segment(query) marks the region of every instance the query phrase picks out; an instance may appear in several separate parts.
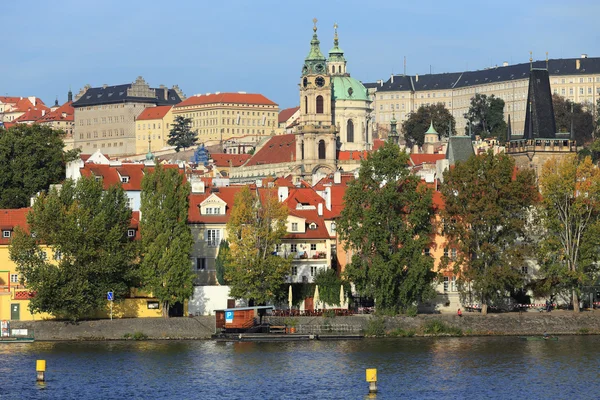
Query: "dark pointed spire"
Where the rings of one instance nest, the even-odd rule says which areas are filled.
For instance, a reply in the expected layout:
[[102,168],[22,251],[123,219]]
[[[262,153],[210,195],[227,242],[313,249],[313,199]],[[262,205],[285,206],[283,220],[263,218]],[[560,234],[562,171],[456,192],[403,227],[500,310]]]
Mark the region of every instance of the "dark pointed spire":
[[571,119],[570,136],[571,140],[575,140],[574,123],[574,105],[575,104],[571,103]]
[[393,113],[392,118],[390,122],[390,132],[388,136],[388,140],[392,143],[397,145],[399,142],[399,136],[397,130],[397,121],[395,118],[395,113]]
[[508,115],[507,132],[507,142],[509,142],[511,141],[512,133],[511,121],[510,114]]
[[73,94],[70,86],[68,93],[68,102],[72,102],[73,100]]

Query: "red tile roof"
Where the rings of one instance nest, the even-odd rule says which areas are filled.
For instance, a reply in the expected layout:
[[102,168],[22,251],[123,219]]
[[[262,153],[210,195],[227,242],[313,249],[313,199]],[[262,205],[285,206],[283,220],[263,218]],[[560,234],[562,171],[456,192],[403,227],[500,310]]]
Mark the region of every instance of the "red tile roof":
[[342,161],[347,160],[359,160],[366,159],[369,153],[370,152],[364,151],[338,151],[337,154],[337,159]]
[[251,154],[235,154],[215,153],[211,153],[210,156],[217,167],[229,167],[231,162],[231,166],[236,167],[243,165],[247,160],[251,158]]
[[410,161],[412,166],[414,166],[424,164],[431,164],[435,165],[437,160],[440,160],[445,158],[445,154],[410,154]]
[[21,98],[22,97],[6,96],[0,96],[0,102],[7,104],[16,104]]
[[36,107],[41,107],[39,106],[45,107],[49,110],[45,105],[41,99],[37,98],[36,97],[36,102],[35,107],[33,103],[28,99],[30,98],[22,98],[17,101],[17,102],[15,106],[9,111],[12,112],[25,112],[31,108]]
[[[288,207],[289,215],[305,219],[306,223],[305,232],[288,233],[284,238],[291,239],[327,239],[332,237],[327,230],[325,223],[325,219],[329,219],[333,218],[333,214],[325,206],[325,200],[320,196],[311,188],[298,188],[291,191],[288,197],[284,202]],[[318,215],[318,205],[322,203],[323,215]],[[314,209],[298,209],[299,206],[314,206]],[[316,229],[308,229],[311,223],[316,223]]]
[[67,102],[54,111],[48,113],[43,117],[38,120],[39,123],[47,122],[64,121],[70,121],[70,122],[74,121],[74,109],[72,106],[72,102]]
[[288,108],[283,110],[279,112],[278,119],[278,123],[283,123],[285,122],[295,114],[300,108],[301,107],[294,107],[292,108]]
[[290,162],[296,160],[296,149],[295,134],[286,134],[284,135],[277,135],[272,137],[261,147],[258,150],[244,166],[249,166],[284,163]]
[[224,103],[241,104],[268,105],[278,105],[261,94],[233,93],[220,93],[218,94],[214,94],[194,96],[190,97],[173,107],[176,108],[207,104],[220,104]]
[[[211,192],[211,188],[207,186],[205,193],[201,194],[191,194],[189,197],[188,223],[201,223],[208,224],[212,223],[217,224],[227,223],[230,217],[234,202],[234,196],[245,186],[232,186],[228,187],[219,187],[217,191]],[[226,203],[225,214],[209,215],[201,215],[200,210],[200,204],[213,194],[215,195]]]
[[49,113],[50,113],[51,109],[43,105],[33,107],[29,109],[21,116],[13,121],[17,123],[28,122],[34,122],[38,121]]
[[[124,190],[129,191],[141,191],[141,182],[145,173],[153,171],[155,167],[147,167],[142,164],[124,164],[117,166],[102,164],[85,163],[84,167],[80,168],[81,175],[86,177],[97,176],[102,177],[103,188],[106,189],[115,184],[121,184]],[[178,165],[163,165],[163,168],[178,168]],[[128,178],[128,182],[122,182],[121,178],[127,176]],[[184,172],[180,169],[180,173]]]
[[[27,215],[32,208],[22,208],[20,209],[0,209],[0,230],[3,231],[7,230],[11,232],[11,237],[15,227],[20,227],[26,230],[28,229],[27,220]],[[6,245],[10,243],[11,238],[4,238],[2,232],[0,232],[0,245]]]
[[373,146],[372,150],[374,151],[377,150],[385,144],[385,140],[381,139],[374,139],[373,142]]
[[172,106],[157,106],[155,107],[148,107],[143,110],[138,116],[135,120],[150,120],[161,119],[171,110]]

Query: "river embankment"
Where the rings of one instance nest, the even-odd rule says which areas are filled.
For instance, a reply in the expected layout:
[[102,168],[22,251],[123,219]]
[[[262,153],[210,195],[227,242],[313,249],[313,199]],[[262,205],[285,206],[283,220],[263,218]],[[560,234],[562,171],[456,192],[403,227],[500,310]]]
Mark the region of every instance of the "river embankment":
[[[476,313],[466,313],[462,316],[441,314],[421,314],[414,317],[405,316],[381,317],[370,315],[362,315],[327,317],[298,317],[273,319],[272,323],[278,324],[285,323],[294,325],[297,333],[358,332],[366,333],[374,329],[378,329],[388,335],[395,336],[402,332],[417,336],[429,335],[428,330],[437,325],[450,332],[455,332],[459,335],[477,336],[482,335],[499,336],[552,334],[559,335],[600,334],[600,311],[588,311],[577,313],[570,311],[555,311],[548,313],[530,312],[493,314],[483,315]],[[153,340],[182,339],[209,339],[215,332],[215,316],[202,316],[200,317],[116,319],[72,322],[66,321],[11,321],[11,328],[25,328],[34,330],[36,340],[45,341],[111,340],[120,340],[133,337],[136,333],[142,337]]]

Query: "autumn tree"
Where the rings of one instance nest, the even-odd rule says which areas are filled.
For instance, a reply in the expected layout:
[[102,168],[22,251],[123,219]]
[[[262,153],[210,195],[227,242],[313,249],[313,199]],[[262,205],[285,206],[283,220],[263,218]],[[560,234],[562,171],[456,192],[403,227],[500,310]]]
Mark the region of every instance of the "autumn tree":
[[65,177],[66,163],[76,158],[78,151],[64,151],[64,132],[45,126],[37,124],[32,125],[18,124],[7,130],[0,128],[0,208],[18,208],[27,207],[31,197],[40,191],[46,191],[51,184],[60,183]]
[[179,115],[175,117],[175,119],[169,134],[169,138],[167,142],[168,146],[174,146],[177,153],[183,148],[184,150],[193,146],[197,143],[197,133],[191,129],[192,119],[184,117]]
[[222,240],[219,245],[218,255],[215,261],[216,276],[217,282],[221,285],[226,285],[227,281],[225,279],[225,267],[228,262],[230,255],[229,242],[226,240]]
[[[67,179],[60,189],[54,188],[47,193],[42,193],[36,200],[28,217],[29,232],[17,229],[10,246],[10,257],[25,280],[28,288],[37,294],[30,301],[29,307],[32,312],[48,312],[60,318],[77,320],[90,315],[95,311],[105,309],[107,291],[113,291],[117,299],[125,297],[135,277],[134,261],[136,254],[134,244],[127,234],[131,219],[131,211],[128,206],[128,199],[122,188],[116,184],[104,191],[101,183],[91,178],[83,177],[76,182]],[[51,251],[45,252],[46,247]]]
[[455,127],[456,123],[454,118],[447,108],[441,103],[421,106],[415,112],[411,112],[406,120],[402,124],[402,129],[405,139],[410,146],[417,144],[420,146],[423,145],[425,132],[429,129],[429,127],[432,122],[438,133],[442,136],[447,137],[449,128],[454,136],[456,133]]
[[191,231],[187,223],[190,185],[184,181],[184,177],[177,168],[166,168],[157,163],[153,171],[147,171],[142,180],[140,233],[142,238],[141,247],[141,276],[145,289],[151,292],[153,296],[160,300],[164,317],[169,317],[169,307],[177,303],[183,303],[193,295],[193,276],[190,259],[193,242]]
[[417,302],[432,298],[435,294],[432,284],[435,277],[433,270],[433,258],[425,253],[431,242],[433,210],[431,190],[421,183],[420,179],[408,172],[408,155],[390,142],[386,142],[383,147],[361,162],[359,177],[350,184],[344,197],[345,207],[338,222],[338,231],[347,251],[352,252],[351,263],[346,266],[346,273],[349,280],[355,283],[358,293],[375,299],[377,310],[386,313],[396,313],[414,307]]
[[552,98],[556,124],[556,128],[558,132],[569,132],[574,131],[576,140],[579,145],[587,144],[593,140],[594,124],[594,119],[591,111],[579,103],[574,102],[564,97],[557,94],[553,94]]
[[574,310],[579,312],[579,290],[582,285],[593,282],[598,271],[600,234],[600,170],[594,165],[589,157],[579,161],[575,156],[561,158],[552,158],[544,164],[540,176],[540,185],[542,200],[540,209],[542,225],[545,230],[540,243],[539,260],[543,273],[548,281],[557,283],[571,291]]
[[456,248],[458,257],[453,266],[454,272],[459,278],[457,282],[463,297],[482,304],[482,313],[487,313],[487,305],[503,298],[522,281],[521,270],[525,259],[530,253],[530,244],[525,230],[530,208],[536,202],[538,195],[533,170],[516,171],[514,159],[502,153],[496,155],[490,152],[472,157],[463,163],[459,163],[444,173],[444,184],[440,187],[446,205],[443,214],[444,223],[443,230],[451,247]]
[[465,134],[479,135],[481,138],[495,137],[503,143],[506,139],[507,124],[504,120],[504,108],[505,104],[504,100],[493,95],[488,96],[484,94],[477,93],[471,100],[468,112],[464,114],[464,118],[468,120],[465,130]]
[[229,243],[230,247],[228,261],[225,266],[225,279],[230,286],[230,296],[252,300],[257,304],[262,304],[283,298],[282,290],[285,279],[290,273],[291,267],[291,258],[284,258],[274,254],[275,248],[286,234],[287,208],[283,203],[278,202],[277,196],[269,191],[261,193],[253,193],[248,187],[244,187],[236,194],[230,219],[227,225]]

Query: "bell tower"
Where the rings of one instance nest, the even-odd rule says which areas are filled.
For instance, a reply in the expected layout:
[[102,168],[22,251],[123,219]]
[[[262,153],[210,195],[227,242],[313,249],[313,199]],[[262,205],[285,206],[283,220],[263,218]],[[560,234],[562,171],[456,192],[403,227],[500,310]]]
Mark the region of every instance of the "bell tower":
[[329,56],[327,64],[328,72],[333,76],[346,76],[346,62],[343,50],[339,46],[339,42],[337,30],[338,27],[337,22],[334,26],[334,46],[329,52]]
[[332,122],[332,96],[333,88],[330,74],[327,68],[327,61],[320,49],[320,43],[317,36],[317,21],[315,17],[310,50],[303,64],[300,85],[300,112],[299,125],[297,129],[296,146],[296,160],[302,162],[304,174],[308,176],[318,171],[332,172],[336,170],[336,129]]

